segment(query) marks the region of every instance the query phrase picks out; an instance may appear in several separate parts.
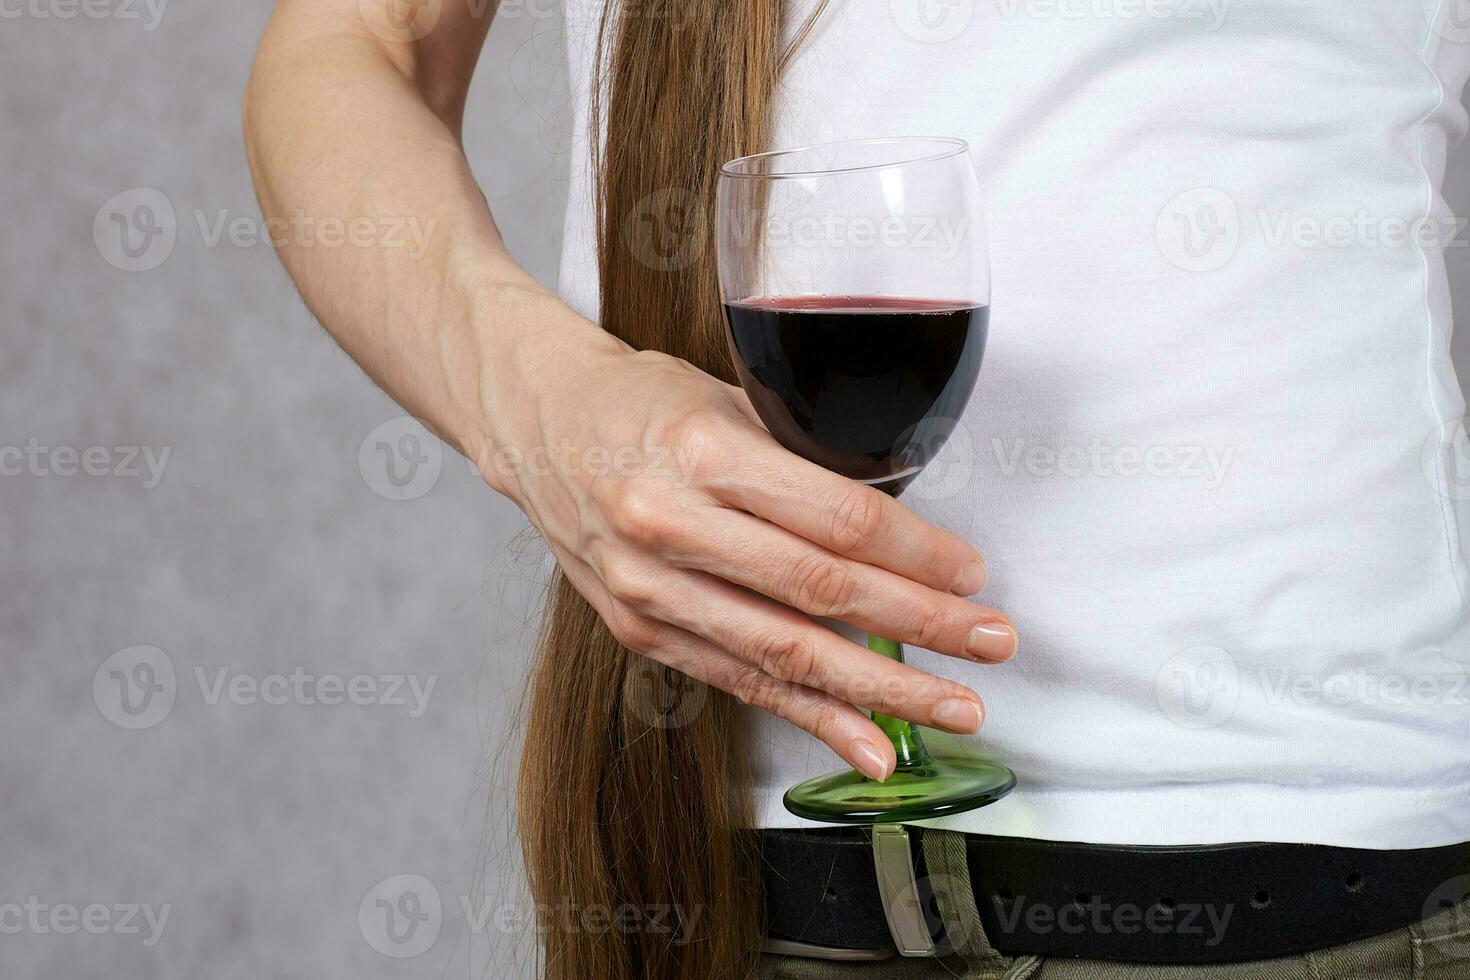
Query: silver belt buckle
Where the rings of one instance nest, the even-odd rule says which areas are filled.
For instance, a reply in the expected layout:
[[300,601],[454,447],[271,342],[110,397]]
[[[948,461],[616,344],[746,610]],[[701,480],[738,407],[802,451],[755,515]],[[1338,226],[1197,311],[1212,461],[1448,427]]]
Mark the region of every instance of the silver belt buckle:
[[900,955],[907,958],[930,958],[936,956],[936,947],[924,913],[912,857],[909,834],[902,825],[880,825],[873,828],[872,834],[875,868],[880,894],[890,932]]
[[872,828],[872,844],[876,877],[887,923],[896,949],[867,950],[839,949],[780,939],[766,938],[761,945],[762,952],[775,955],[834,961],[858,962],[887,960],[896,954],[909,958],[925,958],[937,956],[937,951],[924,913],[912,857],[909,834],[902,825],[879,825]]

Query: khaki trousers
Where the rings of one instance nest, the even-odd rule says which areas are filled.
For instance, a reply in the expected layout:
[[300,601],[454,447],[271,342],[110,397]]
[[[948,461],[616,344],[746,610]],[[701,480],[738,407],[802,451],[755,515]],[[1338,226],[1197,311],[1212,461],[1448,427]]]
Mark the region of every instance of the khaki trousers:
[[776,956],[763,957],[757,976],[763,980],[1038,980],[1470,980],[1470,902],[1447,910],[1409,928],[1340,947],[1275,959],[1205,966],[1155,965],[1029,956],[1011,958],[1000,955],[986,937],[970,888],[962,836],[930,830],[924,834],[925,856],[932,880],[936,875],[959,886],[939,889],[937,898],[955,954],[942,959],[896,959],[867,963],[846,963]]

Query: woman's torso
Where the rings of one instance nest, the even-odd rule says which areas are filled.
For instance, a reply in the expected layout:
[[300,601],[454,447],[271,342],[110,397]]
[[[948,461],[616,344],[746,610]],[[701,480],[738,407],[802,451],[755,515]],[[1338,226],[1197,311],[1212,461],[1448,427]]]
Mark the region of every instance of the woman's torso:
[[[943,822],[950,829],[1087,841],[1158,844],[1257,839],[1379,847],[1427,846],[1470,838],[1470,653],[1461,529],[1470,488],[1458,482],[1442,446],[1465,408],[1449,360],[1450,313],[1443,250],[1465,241],[1439,199],[1447,149],[1466,129],[1458,97],[1470,68],[1470,31],[1435,0],[835,0],[789,71],[777,112],[778,146],[874,136],[953,135],[969,139],[986,190],[995,283],[990,344],[978,391],[954,440],[904,500],[922,515],[969,538],[987,556],[992,584],[981,598],[1017,619],[1022,651],[1009,665],[987,669],[915,650],[913,664],[976,686],[990,706],[985,732],[952,748],[988,753],[1018,771],[1022,788],[1003,804]],[[773,718],[750,716],[762,826],[799,825],[779,803],[786,786],[837,764],[825,748]],[[564,297],[595,317],[597,286],[590,176],[583,154],[574,162],[561,279]],[[575,124],[584,132],[599,0],[567,0]]]

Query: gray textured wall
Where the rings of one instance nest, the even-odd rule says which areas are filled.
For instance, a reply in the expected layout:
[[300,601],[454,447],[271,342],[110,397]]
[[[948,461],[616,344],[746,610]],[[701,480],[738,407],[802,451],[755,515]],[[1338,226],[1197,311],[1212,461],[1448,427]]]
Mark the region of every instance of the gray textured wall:
[[[535,545],[516,549],[520,515],[481,486],[457,456],[397,466],[402,488],[388,480],[383,446],[414,451],[396,411],[310,321],[267,246],[247,243],[258,219],[238,137],[238,102],[266,4],[176,4],[156,23],[145,3],[97,0],[106,16],[59,19],[66,0],[27,0],[22,16],[0,19],[0,214],[0,446],[24,451],[26,474],[0,478],[0,976],[58,978],[522,976],[528,936],[509,823],[507,716],[516,706],[540,561]],[[522,3],[496,26],[472,104],[468,144],[511,247],[546,281],[554,277],[567,140],[557,23]],[[112,214],[168,228],[177,234],[133,258],[122,252]],[[1452,254],[1463,309],[1470,308],[1470,248]],[[1470,166],[1455,164],[1452,204],[1470,214]],[[243,223],[215,241],[220,216]]]

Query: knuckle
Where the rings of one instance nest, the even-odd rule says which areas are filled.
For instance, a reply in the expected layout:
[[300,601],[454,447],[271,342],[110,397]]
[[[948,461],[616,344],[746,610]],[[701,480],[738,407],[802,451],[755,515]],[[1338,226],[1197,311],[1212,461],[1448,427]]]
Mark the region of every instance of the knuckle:
[[615,533],[622,539],[645,544],[656,544],[665,539],[670,531],[669,508],[657,499],[648,489],[637,484],[626,484],[618,494],[609,512],[609,522]]
[[954,556],[954,550],[941,541],[927,545],[924,550],[923,571],[930,580],[947,582],[952,581],[959,571],[959,563]]
[[914,644],[929,650],[936,649],[944,637],[947,618],[941,606],[936,603],[924,602],[916,610],[914,616]]
[[831,537],[838,549],[844,552],[860,551],[870,546],[876,539],[880,531],[884,517],[881,497],[877,496],[878,492],[864,486],[854,486],[844,491],[833,511]]
[[725,430],[726,422],[710,410],[691,412],[673,425],[668,432],[668,442],[683,464],[697,471],[707,469],[726,452],[729,442]]
[[790,570],[784,592],[801,610],[822,615],[839,615],[849,610],[853,590],[852,577],[849,567],[845,562],[827,555],[817,554],[802,558]]
[[839,710],[836,705],[829,703],[824,703],[813,707],[809,717],[803,721],[802,727],[817,738],[832,745],[834,749],[838,747],[836,740],[840,719]]
[[732,682],[730,691],[741,703],[770,711],[774,713],[781,707],[782,699],[777,690],[783,685],[777,679],[757,669],[752,668],[741,672]]
[[897,673],[879,676],[865,693],[869,702],[868,706],[881,710],[886,714],[908,716],[911,712],[914,702],[920,697],[921,692],[918,687],[906,673]]
[[772,631],[756,636],[752,642],[752,661],[766,673],[791,683],[807,685],[815,675],[817,658],[814,644],[809,637],[795,631]]
[[623,559],[615,559],[606,563],[603,572],[603,583],[608,592],[617,601],[633,610],[645,609],[655,598],[657,591],[644,572],[633,562]]
[[658,632],[653,623],[625,607],[615,606],[606,617],[608,627],[615,640],[624,647],[639,653],[646,653],[654,647]]

